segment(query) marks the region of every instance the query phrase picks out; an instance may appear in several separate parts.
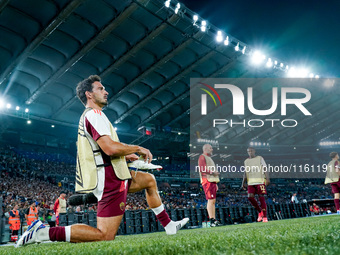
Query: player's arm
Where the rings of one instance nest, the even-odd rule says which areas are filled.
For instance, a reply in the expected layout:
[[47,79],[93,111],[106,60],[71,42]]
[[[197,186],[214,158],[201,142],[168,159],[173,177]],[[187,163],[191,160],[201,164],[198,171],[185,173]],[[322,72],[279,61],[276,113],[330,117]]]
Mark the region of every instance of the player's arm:
[[101,115],[96,113],[93,111],[89,111],[85,117],[85,127],[87,131],[91,136],[98,144],[105,154],[109,156],[114,157],[126,156],[131,154],[138,153],[139,155],[144,157],[145,161],[151,162],[152,158],[152,154],[149,150],[139,146],[135,145],[129,145],[119,142],[113,141],[111,137],[110,125],[109,125],[107,120]]
[[102,135],[104,136],[99,137],[97,141],[97,142],[100,147],[104,152],[106,154],[113,157],[126,156],[132,154],[137,153],[145,158],[145,162],[147,159],[149,164],[152,160],[152,156],[151,152],[147,149],[136,145],[128,145],[123,143],[117,142],[112,140],[110,136],[106,135]]
[[270,183],[270,179],[266,163],[263,158],[262,156],[261,158],[261,165],[263,166],[263,170],[265,175],[266,181],[266,183],[265,183],[267,187]]
[[339,161],[337,161],[334,163],[335,171],[340,177],[340,168]]
[[203,175],[207,173],[206,161],[204,156],[202,155],[201,154],[198,161],[199,169],[199,173],[200,171],[202,175],[203,173]]
[[59,199],[57,199],[54,205],[53,211],[56,213],[59,205]]
[[[243,179],[242,180],[241,189],[246,189],[246,171],[244,171]],[[245,165],[244,164],[244,169],[246,169]]]

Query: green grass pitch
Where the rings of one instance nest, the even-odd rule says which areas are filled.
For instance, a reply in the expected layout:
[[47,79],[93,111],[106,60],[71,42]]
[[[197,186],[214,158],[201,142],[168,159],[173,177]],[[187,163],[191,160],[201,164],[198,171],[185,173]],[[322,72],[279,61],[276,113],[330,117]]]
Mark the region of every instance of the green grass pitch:
[[166,236],[165,232],[124,236],[118,236],[114,241],[90,243],[83,243],[77,244],[57,242],[53,243],[35,244],[19,248],[6,246],[0,247],[0,254],[46,254],[50,255],[55,254],[61,255],[68,254],[76,255],[85,254],[126,254],[130,255],[139,254],[149,255],[154,254],[263,254],[340,254],[340,216],[334,214],[333,216],[313,217],[276,221],[271,221],[267,223],[256,223],[224,226],[215,228],[206,228],[186,230],[181,230],[176,236]]

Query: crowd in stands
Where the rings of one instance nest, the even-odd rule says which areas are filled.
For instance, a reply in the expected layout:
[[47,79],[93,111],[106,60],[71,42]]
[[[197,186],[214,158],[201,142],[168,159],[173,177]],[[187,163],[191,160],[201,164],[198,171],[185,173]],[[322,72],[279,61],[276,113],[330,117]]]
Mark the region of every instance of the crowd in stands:
[[[0,174],[4,174],[10,177],[20,177],[37,178],[49,181],[50,182],[55,182],[57,176],[61,176],[70,178],[74,178],[75,174],[75,164],[69,164],[59,160],[70,157],[68,156],[58,156],[57,154],[53,154],[42,152],[34,152],[32,151],[25,153],[22,151],[9,147],[4,148],[0,148]],[[28,154],[31,157],[27,157]]]

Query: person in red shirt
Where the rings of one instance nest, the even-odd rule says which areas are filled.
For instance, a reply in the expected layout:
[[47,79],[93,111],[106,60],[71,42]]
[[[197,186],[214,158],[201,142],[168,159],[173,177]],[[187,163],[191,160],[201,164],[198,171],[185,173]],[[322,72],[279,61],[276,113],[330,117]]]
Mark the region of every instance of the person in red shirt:
[[53,210],[55,212],[56,218],[56,225],[59,226],[59,214],[62,213],[66,213],[66,193],[65,191],[61,191],[60,194],[60,196],[56,199]]
[[219,182],[219,174],[216,170],[216,167],[211,157],[213,150],[212,146],[209,144],[205,144],[203,147],[203,154],[200,156],[198,161],[200,177],[202,186],[204,190],[207,201],[207,208],[208,214],[210,221],[211,226],[213,227],[221,225],[219,221],[216,220],[215,215],[216,194],[218,189],[217,183]]

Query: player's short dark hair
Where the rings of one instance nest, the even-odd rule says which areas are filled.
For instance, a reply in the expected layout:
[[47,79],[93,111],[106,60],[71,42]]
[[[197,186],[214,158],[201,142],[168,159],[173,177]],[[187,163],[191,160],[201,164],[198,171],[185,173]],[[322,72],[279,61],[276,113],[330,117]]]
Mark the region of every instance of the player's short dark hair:
[[329,154],[330,158],[334,159],[333,158],[339,153],[336,152],[332,152]]
[[85,92],[87,91],[92,92],[92,88],[93,88],[92,84],[97,81],[100,82],[101,82],[101,78],[97,75],[92,75],[77,84],[76,90],[77,96],[84,105],[86,105],[87,101],[86,95]]

